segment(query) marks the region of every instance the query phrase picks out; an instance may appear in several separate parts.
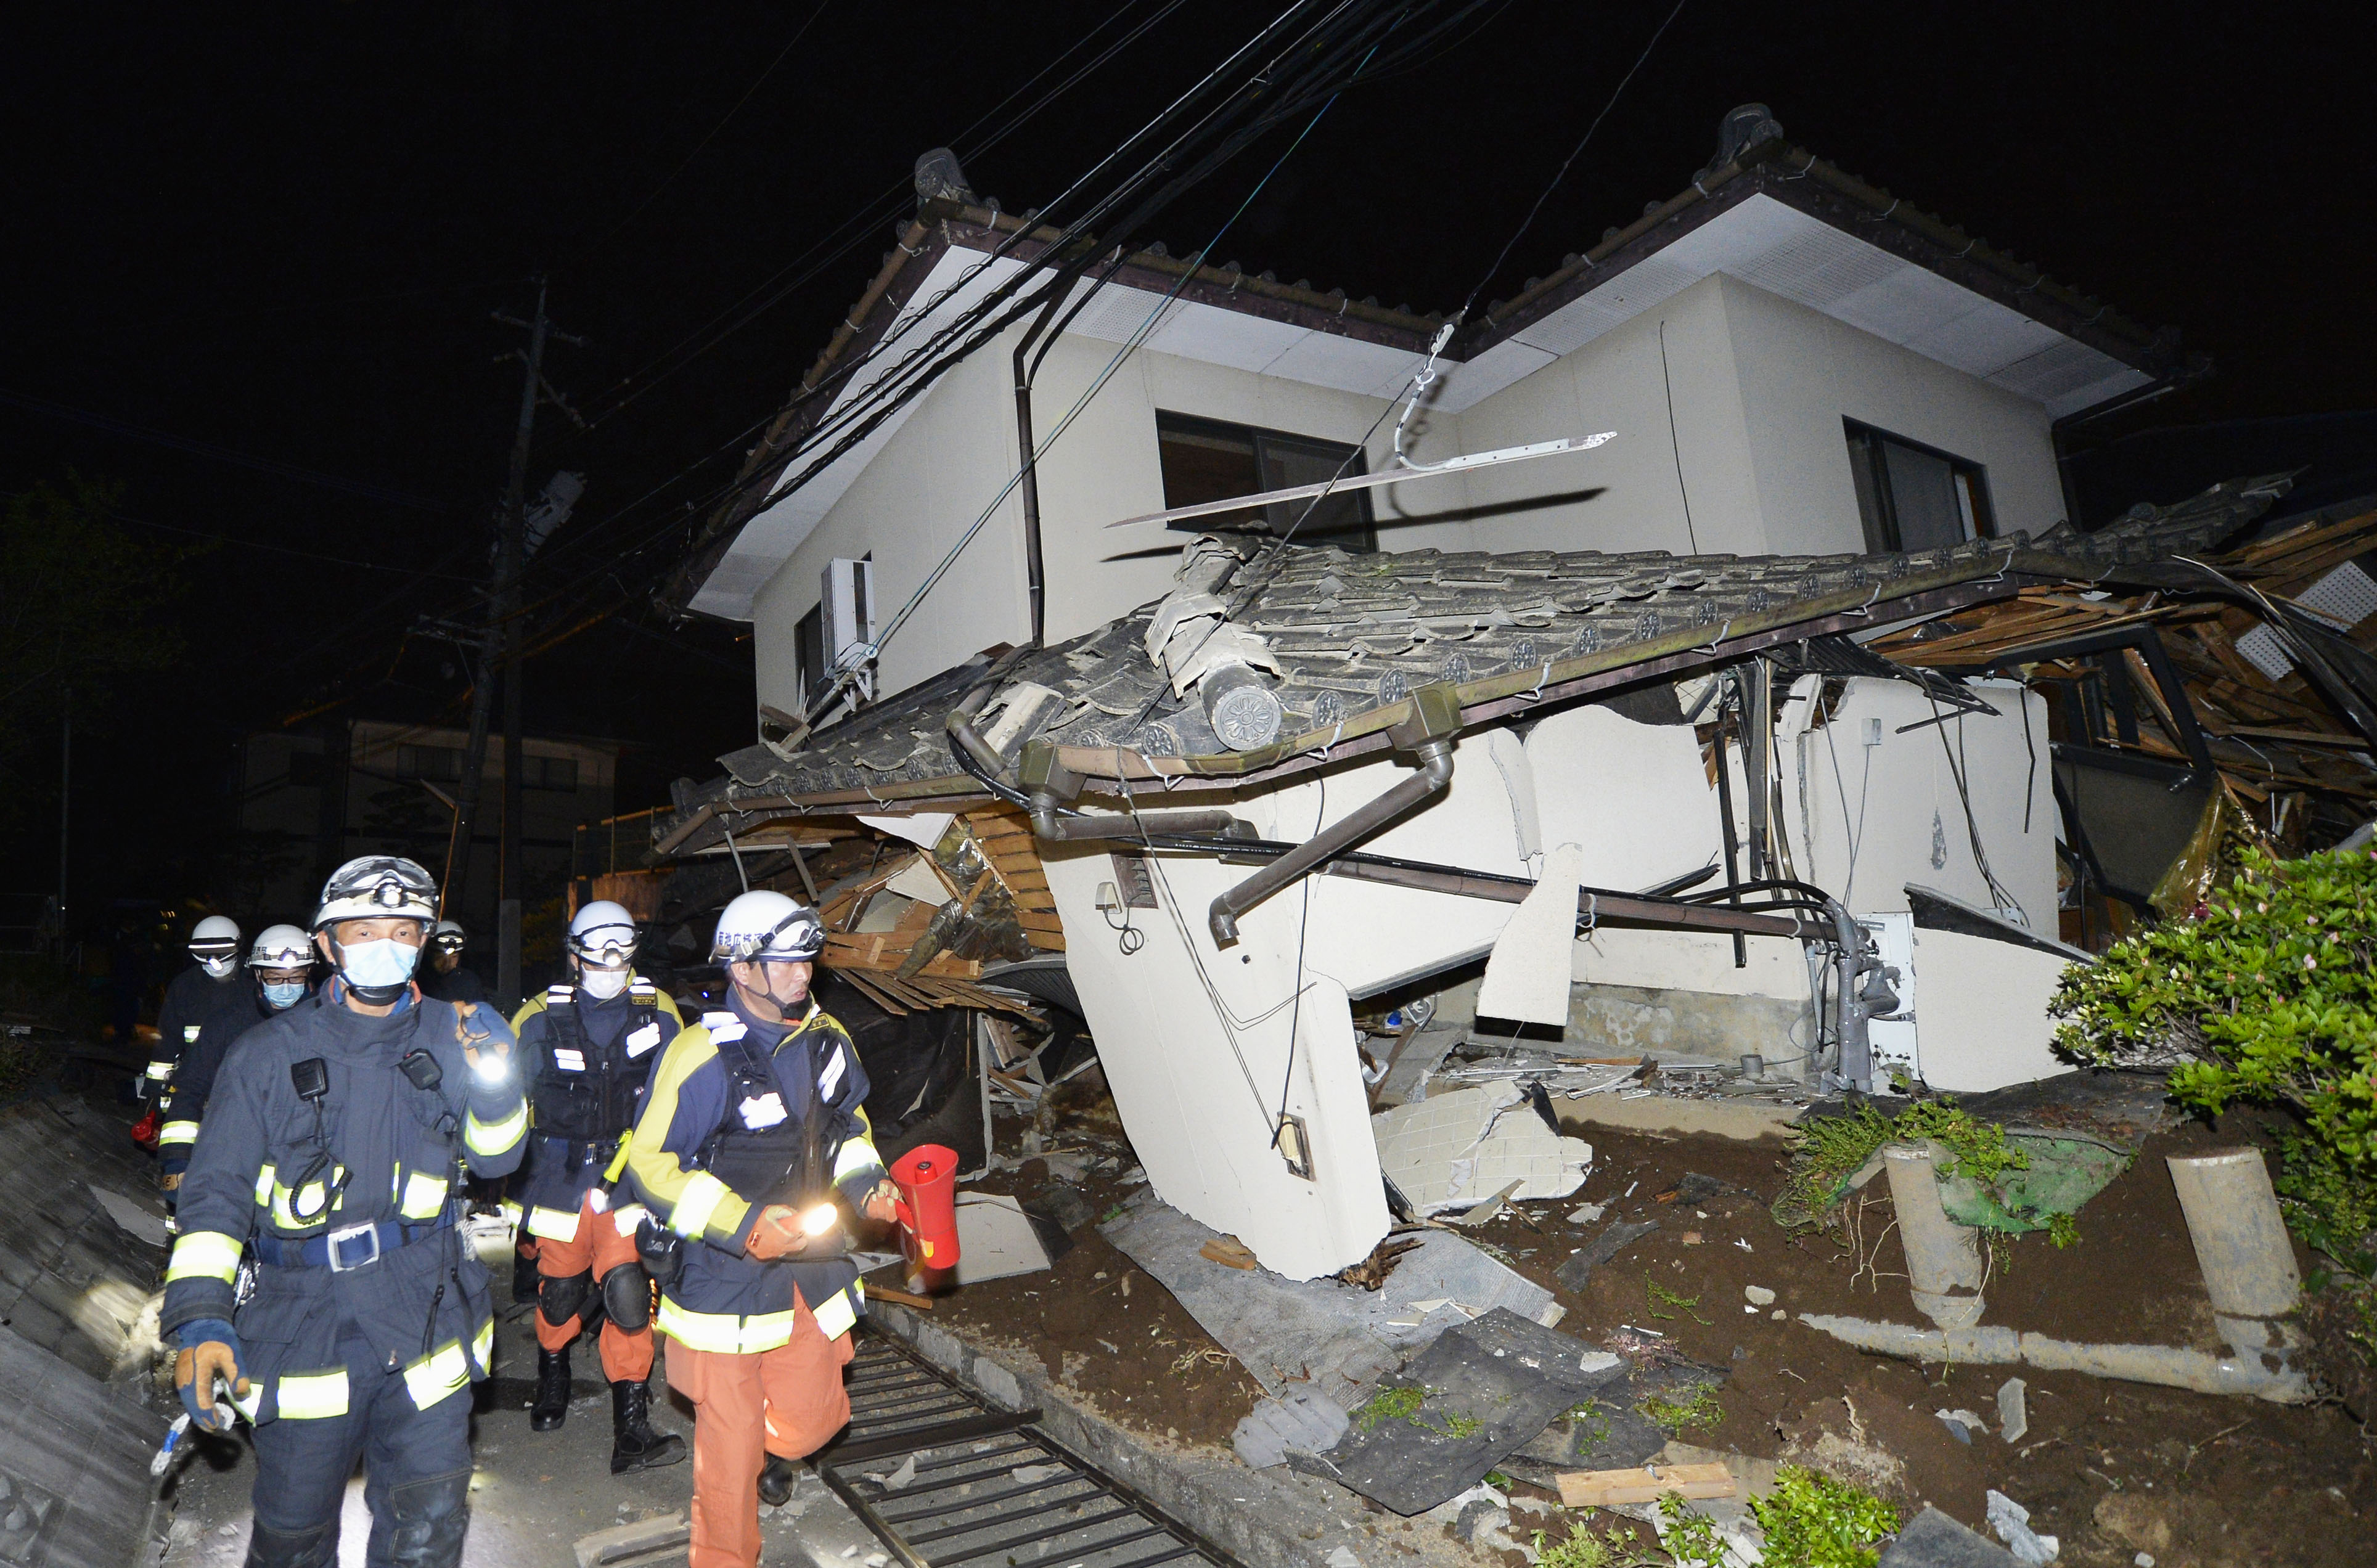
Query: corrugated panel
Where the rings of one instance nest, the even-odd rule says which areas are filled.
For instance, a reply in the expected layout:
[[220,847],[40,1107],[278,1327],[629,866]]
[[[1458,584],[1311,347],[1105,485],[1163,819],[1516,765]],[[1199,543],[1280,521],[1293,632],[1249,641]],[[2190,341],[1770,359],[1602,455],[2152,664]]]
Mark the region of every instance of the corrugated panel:
[[1725,270],[1742,280],[1815,309],[1825,310],[1852,294],[1908,269],[1909,264],[1824,224],[1811,224],[1749,260],[1727,267]]

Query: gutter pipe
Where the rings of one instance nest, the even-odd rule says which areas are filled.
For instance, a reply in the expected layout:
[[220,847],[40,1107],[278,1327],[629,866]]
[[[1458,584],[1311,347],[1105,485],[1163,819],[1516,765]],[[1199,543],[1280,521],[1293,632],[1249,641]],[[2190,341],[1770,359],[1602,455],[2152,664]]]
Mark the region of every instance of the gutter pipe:
[[1065,291],[1053,294],[1030,329],[1018,343],[1012,355],[1012,377],[1021,471],[1020,495],[1023,517],[1031,644],[1036,647],[1045,644],[1045,582],[1032,404],[1032,374],[1026,369],[1025,357],[1066,300]]
[[1941,1330],[1828,1314],[1802,1313],[1799,1322],[1858,1348],[1917,1360],[1965,1364],[2019,1364],[2221,1395],[2246,1395],[2278,1404],[2309,1404],[2312,1396],[2307,1375],[2282,1363],[2274,1369],[2265,1357],[2218,1357],[2198,1350],[2145,1345],[2075,1343],[2000,1326]]
[[1237,918],[1316,867],[1376,834],[1400,816],[1447,789],[1453,774],[1452,741],[1439,737],[1422,742],[1415,750],[1421,770],[1320,834],[1283,854],[1260,872],[1216,897],[1209,908],[1209,927],[1218,946],[1237,941]]

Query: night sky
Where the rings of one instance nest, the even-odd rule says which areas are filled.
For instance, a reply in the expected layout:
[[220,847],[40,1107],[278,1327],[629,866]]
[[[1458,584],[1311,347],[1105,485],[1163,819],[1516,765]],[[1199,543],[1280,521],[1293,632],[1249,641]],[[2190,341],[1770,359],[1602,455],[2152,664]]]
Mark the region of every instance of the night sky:
[[[914,155],[953,142],[975,189],[1019,211],[1044,202],[1278,8],[1227,0],[1010,6],[423,3],[209,7],[79,4],[17,13],[0,74],[6,243],[0,245],[0,492],[78,475],[113,483],[122,526],[161,552],[209,545],[182,563],[184,666],[90,715],[76,850],[87,896],[170,898],[205,891],[207,826],[238,734],[302,713],[459,720],[464,680],[447,647],[406,634],[421,615],[471,616],[518,405],[517,332],[490,318],[533,308],[532,275],[549,275],[555,322],[588,343],[553,349],[547,370],[592,427],[542,414],[530,489],[561,467],[588,474],[588,494],[528,587],[543,631],[630,606],[531,663],[528,727],[632,742],[627,810],[749,738],[748,646],[737,626],[670,626],[644,602],[688,522],[861,291],[906,211]],[[1734,103],[1765,101],[1795,141],[2215,357],[2217,377],[2129,418],[2132,427],[2367,409],[2371,319],[2364,81],[2368,43],[2240,6],[1774,6],[1690,1],[1486,296],[1499,297],[1686,184]],[[1457,306],[1670,8],[1508,0],[1434,59],[1344,95],[1219,247],[1214,258],[1427,310]],[[0,892],[46,889],[54,874],[54,778],[16,745]],[[1279,134],[1184,197],[1158,226],[1177,255],[1201,244],[1287,143]],[[1138,41],[1020,127],[1001,101],[1093,28],[1075,63],[1148,21]],[[38,704],[8,722],[53,725]]]

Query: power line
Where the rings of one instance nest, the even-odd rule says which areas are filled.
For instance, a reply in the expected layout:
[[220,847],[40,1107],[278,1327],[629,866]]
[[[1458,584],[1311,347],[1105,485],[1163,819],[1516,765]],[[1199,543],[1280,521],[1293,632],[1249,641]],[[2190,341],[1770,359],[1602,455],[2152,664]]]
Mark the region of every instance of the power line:
[[[598,425],[728,339],[858,247],[868,231],[898,219],[901,194],[910,188],[910,180],[896,180],[863,208],[704,324],[615,385],[603,397],[618,394],[617,401],[592,416]],[[962,160],[983,155],[1178,8],[1186,0],[1166,0],[1162,7],[979,144],[966,144],[968,137],[1130,10],[1138,0],[1128,0],[1107,18],[1087,31],[1033,77],[951,139]],[[628,392],[625,389],[739,313],[744,314],[677,362]],[[797,269],[799,274],[778,288],[779,281]],[[768,297],[746,311],[763,293]]]
[[779,67],[830,4],[830,0],[821,0],[764,69],[676,166],[643,199],[589,248],[599,249],[625,230],[667,189],[691,164]]

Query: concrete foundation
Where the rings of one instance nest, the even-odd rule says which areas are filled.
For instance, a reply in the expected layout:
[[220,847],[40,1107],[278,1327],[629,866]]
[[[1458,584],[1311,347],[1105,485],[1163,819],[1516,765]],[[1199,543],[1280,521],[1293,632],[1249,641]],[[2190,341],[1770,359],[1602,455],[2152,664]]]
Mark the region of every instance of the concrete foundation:
[[1568,1042],[1591,1046],[1593,1055],[1659,1054],[1707,1057],[1730,1065],[1742,1054],[1759,1054],[1776,1063],[1800,1054],[1813,1032],[1808,1001],[1604,983],[1580,983],[1571,987]]

